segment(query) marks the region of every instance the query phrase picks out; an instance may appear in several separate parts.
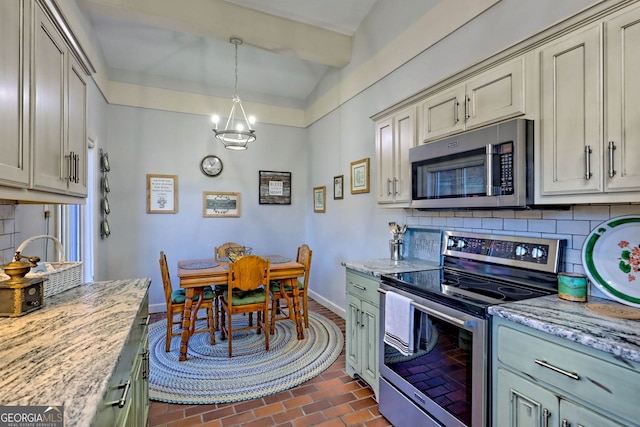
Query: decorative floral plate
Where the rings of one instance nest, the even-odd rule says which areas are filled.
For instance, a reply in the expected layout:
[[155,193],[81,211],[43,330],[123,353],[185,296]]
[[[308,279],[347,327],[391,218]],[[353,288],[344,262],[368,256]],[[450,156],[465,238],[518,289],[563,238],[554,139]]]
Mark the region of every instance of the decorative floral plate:
[[582,259],[584,267],[589,278],[599,289],[612,298],[626,305],[640,307],[640,216],[624,216],[610,219],[600,224],[589,234],[582,248]]

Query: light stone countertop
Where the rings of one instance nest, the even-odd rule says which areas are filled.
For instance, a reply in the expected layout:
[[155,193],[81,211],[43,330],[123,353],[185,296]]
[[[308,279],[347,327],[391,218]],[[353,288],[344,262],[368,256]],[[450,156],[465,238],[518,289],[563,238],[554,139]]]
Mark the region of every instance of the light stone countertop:
[[[552,295],[489,307],[489,314],[562,338],[636,362],[640,362],[640,321],[634,320],[619,319],[594,313],[585,308],[585,304],[561,299],[556,295]],[[619,303],[596,297],[591,297],[589,301],[595,303]]]
[[2,341],[0,348],[0,405],[21,406],[53,406],[64,405],[64,418],[66,427],[91,425],[106,392],[108,383],[133,325],[133,321],[150,284],[149,278],[88,283],[47,298],[42,309],[14,318],[0,318],[0,334]]
[[433,262],[415,258],[406,258],[402,260],[393,261],[389,258],[383,258],[381,259],[372,259],[356,261],[346,261],[341,263],[344,267],[363,273],[378,277],[384,274],[388,274],[437,269],[441,268],[441,266]]

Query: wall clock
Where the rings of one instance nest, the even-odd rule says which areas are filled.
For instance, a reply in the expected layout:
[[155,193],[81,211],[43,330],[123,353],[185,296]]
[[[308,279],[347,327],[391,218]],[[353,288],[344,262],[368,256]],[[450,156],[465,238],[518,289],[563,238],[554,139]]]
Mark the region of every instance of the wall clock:
[[220,158],[214,155],[208,155],[202,159],[200,167],[202,172],[206,175],[212,177],[218,176],[222,172],[223,168],[223,164]]

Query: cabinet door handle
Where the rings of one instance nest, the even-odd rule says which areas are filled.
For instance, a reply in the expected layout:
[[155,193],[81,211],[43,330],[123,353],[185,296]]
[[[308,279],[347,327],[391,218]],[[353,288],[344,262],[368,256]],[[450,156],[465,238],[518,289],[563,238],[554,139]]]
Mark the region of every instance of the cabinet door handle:
[[80,160],[80,156],[79,154],[75,154],[75,183],[79,183],[80,182],[79,177],[80,163],[79,165]]
[[125,384],[121,384],[118,388],[123,388],[123,391],[121,396],[118,400],[106,403],[107,406],[116,406],[116,404],[119,408],[123,408],[125,406],[127,397],[131,384],[131,380],[128,380]]
[[392,192],[391,194],[391,188],[390,190],[391,184],[391,180],[389,177],[387,180],[387,195],[390,196],[391,196]]
[[470,109],[470,98],[467,94],[465,97],[465,120],[471,118]]
[[397,189],[397,183],[398,179],[394,177],[393,180],[393,192],[394,196],[398,194]]
[[456,98],[456,100],[453,105],[454,111],[454,124],[457,124],[459,121],[459,115],[458,111],[459,103]]
[[545,408],[543,411],[543,426],[545,427],[549,427],[549,419],[551,414],[549,410]]
[[564,370],[555,366],[550,364],[543,360],[535,359],[535,363],[541,366],[566,376],[575,380],[579,380],[581,378],[578,374]]
[[613,178],[616,173],[616,172],[614,168],[614,152],[616,148],[614,141],[609,141],[609,147],[608,145],[609,153],[609,178]]
[[74,177],[74,153],[72,150],[69,154],[68,171],[68,180],[73,183]]
[[590,161],[590,157],[592,152],[590,145],[586,145],[584,150],[585,152],[585,179],[588,180],[592,177]]
[[569,427],[569,423],[568,420],[564,419],[563,419],[561,423],[561,427]]
[[366,287],[359,285],[355,283],[352,283],[352,286],[360,290],[365,291],[366,289]]

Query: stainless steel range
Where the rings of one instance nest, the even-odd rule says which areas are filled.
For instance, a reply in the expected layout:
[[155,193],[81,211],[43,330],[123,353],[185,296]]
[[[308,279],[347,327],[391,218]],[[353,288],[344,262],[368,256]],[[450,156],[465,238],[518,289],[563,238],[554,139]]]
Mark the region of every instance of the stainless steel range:
[[[444,267],[440,270],[423,271],[382,275],[380,288],[381,298],[380,375],[379,409],[382,414],[396,427],[413,426],[488,426],[490,355],[489,330],[487,308],[493,305],[557,293],[557,274],[564,245],[564,240],[534,238],[446,231],[443,242]],[[408,355],[385,343],[383,338],[389,326],[385,321],[387,314],[391,320],[398,313],[385,313],[389,291],[409,299],[411,328],[414,346]]]

